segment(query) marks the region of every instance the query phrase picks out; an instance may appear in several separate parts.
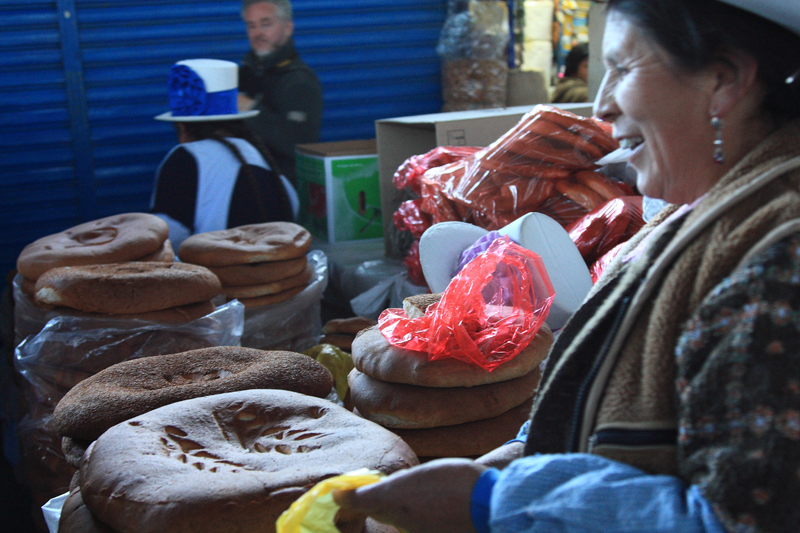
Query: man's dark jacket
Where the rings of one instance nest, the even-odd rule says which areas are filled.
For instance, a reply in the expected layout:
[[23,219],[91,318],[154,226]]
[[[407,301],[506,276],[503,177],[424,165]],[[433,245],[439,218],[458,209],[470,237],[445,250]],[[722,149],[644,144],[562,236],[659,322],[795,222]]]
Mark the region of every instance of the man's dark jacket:
[[247,54],[239,71],[239,91],[256,100],[254,108],[261,112],[255,117],[247,119],[248,125],[269,150],[274,157],[279,169],[292,183],[296,183],[295,155],[294,150],[296,144],[312,143],[318,141],[322,115],[322,89],[317,77],[311,69],[299,56],[291,39],[285,45],[273,54],[260,58],[252,51]]

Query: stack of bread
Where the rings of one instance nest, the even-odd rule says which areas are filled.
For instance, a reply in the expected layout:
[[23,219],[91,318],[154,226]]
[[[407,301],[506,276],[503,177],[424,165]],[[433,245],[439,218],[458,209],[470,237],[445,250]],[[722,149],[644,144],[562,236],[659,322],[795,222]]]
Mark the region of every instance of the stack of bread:
[[116,424],[167,404],[191,398],[249,389],[282,389],[319,397],[327,397],[333,386],[333,377],[326,367],[307,356],[289,351],[264,351],[245,347],[223,346],[204,348],[177,353],[136,359],[115,364],[83,380],[65,394],[58,403],[53,412],[53,423],[62,445],[67,463],[78,469],[84,450],[105,431]]
[[[426,353],[395,347],[386,340],[377,326],[361,331],[353,342],[352,355],[355,368],[348,376],[352,404],[358,414],[389,429],[404,439],[421,459],[445,457],[476,457],[488,452],[515,437],[520,427],[528,418],[533,396],[540,379],[540,363],[546,358],[553,341],[552,331],[544,324],[527,347],[514,358],[489,372],[479,366],[451,358],[429,361]],[[404,300],[404,309],[409,318],[422,316],[429,305],[439,300],[441,294],[413,296]]]
[[[61,431],[75,436],[65,440],[65,446],[79,444],[71,460],[79,467],[61,514],[59,533],[94,531],[151,531],[202,532],[209,531],[274,532],[277,517],[308,489],[323,479],[362,468],[375,469],[387,474],[419,463],[411,448],[393,433],[320,397],[330,392],[333,382],[329,371],[308,356],[287,352],[269,352],[244,348],[222,347],[122,363],[83,382],[62,400],[54,416]],[[341,515],[337,524],[342,532],[361,532],[365,523],[363,517]]]
[[173,262],[127,262],[119,263],[58,267],[48,270],[35,282],[34,297],[38,304],[51,306],[61,314],[86,317],[105,318],[139,319],[167,323],[187,322],[213,312],[216,307],[211,300],[219,294],[220,283],[217,277],[207,269],[196,265]]
[[58,267],[116,263],[134,261],[157,262],[173,262],[175,257],[168,237],[169,231],[167,224],[157,216],[145,213],[126,213],[103,218],[77,225],[58,233],[43,237],[27,245],[18,256],[17,262],[19,294],[15,290],[15,313],[16,345],[28,335],[37,333],[47,320],[43,317],[44,311],[35,308],[34,294],[37,280],[48,271]]
[[145,213],[127,213],[102,218],[75,226],[58,233],[43,237],[27,245],[18,256],[17,268],[23,279],[23,286],[32,289],[38,277],[50,269],[59,266],[69,266],[136,261],[170,262],[174,260],[174,254],[168,237],[169,231],[167,224],[157,216]]
[[15,366],[21,375],[27,413],[19,423],[17,431],[21,450],[21,473],[38,504],[56,495],[71,472],[65,466],[60,440],[51,426],[52,412],[60,398],[79,381],[115,363],[132,358],[175,352],[215,345],[217,338],[211,338],[212,327],[190,327],[193,321],[216,310],[211,300],[220,292],[219,280],[209,271],[199,266],[176,263],[165,222],[156,216],[144,213],[127,213],[91,221],[35,241],[24,248],[17,260],[18,274],[14,281],[16,353]]
[[182,262],[208,267],[221,281],[221,292],[228,300],[237,299],[247,308],[271,305],[287,300],[303,291],[312,279],[314,271],[308,263],[306,255],[311,246],[311,234],[299,225],[288,222],[271,222],[241,226],[224,230],[201,233],[191,236],[181,243],[178,254]]

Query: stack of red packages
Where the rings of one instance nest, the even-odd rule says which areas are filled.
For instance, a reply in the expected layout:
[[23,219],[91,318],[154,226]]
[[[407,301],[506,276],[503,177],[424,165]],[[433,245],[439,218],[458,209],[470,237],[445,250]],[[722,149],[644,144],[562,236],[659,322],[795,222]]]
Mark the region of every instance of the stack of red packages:
[[591,273],[593,282],[596,282],[603,270],[614,256],[621,245],[638,232],[645,223],[643,217],[642,196],[624,196],[607,201],[565,228],[578,248]]
[[[400,190],[408,188],[415,196],[419,196],[421,192],[420,180],[423,174],[431,169],[459,161],[477,152],[479,147],[444,146],[435,148],[424,154],[411,156],[398,168],[393,177],[393,184]],[[432,225],[432,219],[430,215],[422,210],[422,197],[403,201],[393,216],[393,221],[398,230],[411,232],[413,241],[402,264],[407,267],[410,281],[416,285],[422,286],[426,285],[419,258],[419,240],[426,229]]]
[[538,105],[526,114],[517,125],[489,146],[463,159],[427,171],[420,179],[421,209],[430,215],[433,223],[451,220],[470,222],[489,230],[499,229],[528,212],[542,212],[566,226],[611,198],[635,194],[630,186],[596,172],[596,161],[619,147],[611,135],[610,125],[547,105]]
[[[404,202],[394,214],[396,228],[412,233],[415,244],[424,231],[433,224],[446,221],[468,222],[488,230],[500,229],[528,212],[541,212],[554,219],[566,228],[610,200],[636,194],[629,185],[598,172],[596,161],[619,147],[611,134],[611,125],[595,119],[583,117],[549,105],[538,105],[524,115],[514,127],[487,147],[439,147],[423,155],[411,157],[400,166],[392,181],[398,189],[410,189],[418,198]],[[406,260],[411,278],[424,281],[413,245]]]

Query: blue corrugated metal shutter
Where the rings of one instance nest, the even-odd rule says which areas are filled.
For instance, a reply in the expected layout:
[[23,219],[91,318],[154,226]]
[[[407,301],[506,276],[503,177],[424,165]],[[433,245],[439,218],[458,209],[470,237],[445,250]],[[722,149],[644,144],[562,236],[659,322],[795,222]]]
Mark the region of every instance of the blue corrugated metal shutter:
[[[147,210],[156,166],[176,141],[173,126],[152,119],[166,109],[166,72],[175,61],[196,57],[209,57],[239,61],[249,47],[239,13],[240,1],[98,0],[0,0],[0,171],[2,178],[0,267],[4,273],[13,268],[19,251],[29,242],[81,222],[121,212]],[[295,41],[302,56],[317,72],[324,90],[323,141],[373,138],[375,119],[433,112],[441,110],[440,66],[435,47],[446,12],[446,0],[353,0],[346,2],[295,0]]]

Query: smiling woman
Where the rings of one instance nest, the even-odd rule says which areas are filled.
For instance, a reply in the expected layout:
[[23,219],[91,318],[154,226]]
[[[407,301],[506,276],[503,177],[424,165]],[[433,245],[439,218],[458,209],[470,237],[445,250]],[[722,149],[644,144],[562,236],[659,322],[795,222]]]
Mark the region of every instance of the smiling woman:
[[[675,203],[688,203],[700,197],[744,156],[788,117],[797,116],[800,106],[785,80],[800,62],[797,50],[788,51],[785,43],[797,39],[789,30],[769,27],[766,22],[735,8],[723,7],[720,15],[708,16],[708,6],[719,2],[700,2],[673,11],[684,16],[671,18],[667,25],[657,2],[642,10],[636,1],[615,1],[608,17],[603,49],[607,71],[596,101],[596,115],[614,124],[614,133],[624,147],[635,149],[629,162],[638,172],[637,184],[642,194]],[[762,39],[751,39],[750,34],[762,34]],[[697,27],[693,20],[703,21]],[[720,27],[730,28],[726,33]]]
[[800,82],[793,74],[800,69],[800,12],[795,1],[775,0],[609,0],[603,50],[607,71],[596,101],[596,115],[613,124],[614,136],[628,149],[640,191],[671,203],[625,245],[561,332],[550,353],[529,420],[519,439],[474,461],[454,459],[429,462],[394,475],[377,484],[334,495],[339,503],[409,531],[660,531],[735,532],[800,531],[797,497],[800,485],[800,323],[790,318],[800,313],[800,132]]

